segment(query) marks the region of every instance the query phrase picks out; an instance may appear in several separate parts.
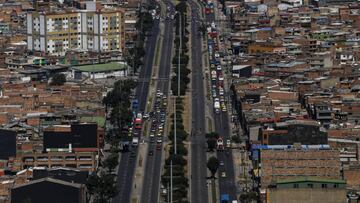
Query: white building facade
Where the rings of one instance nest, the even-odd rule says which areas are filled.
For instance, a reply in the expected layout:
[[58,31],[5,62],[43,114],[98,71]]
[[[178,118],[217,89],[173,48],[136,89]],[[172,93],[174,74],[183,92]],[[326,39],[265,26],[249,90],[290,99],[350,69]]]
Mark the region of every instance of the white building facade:
[[31,12],[27,14],[27,42],[28,50],[33,51],[38,51],[50,54],[51,55],[65,55],[66,51],[70,49],[79,49],[98,52],[107,51],[122,51],[124,48],[124,41],[125,36],[124,31],[124,11],[120,9],[114,10],[84,11],[59,12],[59,13]]

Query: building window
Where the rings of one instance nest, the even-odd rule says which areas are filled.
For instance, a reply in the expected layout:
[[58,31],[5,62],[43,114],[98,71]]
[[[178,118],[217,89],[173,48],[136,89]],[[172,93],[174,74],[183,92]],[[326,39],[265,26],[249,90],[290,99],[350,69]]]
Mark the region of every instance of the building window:
[[339,188],[339,185],[338,184],[334,184],[334,188]]
[[327,184],[322,184],[322,188],[327,188]]
[[293,187],[295,188],[299,188],[299,185],[298,184],[294,184]]
[[313,188],[313,184],[308,184],[309,189],[310,188]]

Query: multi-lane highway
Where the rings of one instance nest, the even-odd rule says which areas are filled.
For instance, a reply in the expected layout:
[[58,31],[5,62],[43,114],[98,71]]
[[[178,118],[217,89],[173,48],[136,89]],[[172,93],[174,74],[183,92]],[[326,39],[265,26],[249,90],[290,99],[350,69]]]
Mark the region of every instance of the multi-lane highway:
[[[217,157],[220,161],[224,163],[224,165],[219,167],[218,172],[220,174],[225,173],[225,177],[221,177],[219,174],[219,186],[220,194],[228,194],[230,197],[230,199],[237,199],[236,195],[237,193],[235,181],[234,165],[233,160],[232,152],[229,148],[224,151],[217,151]],[[218,114],[214,112],[214,116],[215,130],[225,141],[230,139],[229,118],[227,112],[222,112],[218,113]],[[215,11],[206,16],[206,22],[210,24],[214,22],[218,26],[217,20],[215,15]],[[217,6],[214,6],[214,10],[217,9]],[[217,31],[219,36],[219,28]],[[215,53],[213,51],[213,56]],[[218,40],[218,38],[214,40]],[[230,91],[225,91],[228,92]]]
[[[152,70],[152,67],[155,50],[156,45],[157,37],[159,33],[159,20],[155,20],[151,32],[151,36],[147,39],[145,47],[146,53],[144,57],[144,64],[141,68],[139,76],[139,82],[136,89],[136,97],[139,102],[139,111],[144,112],[146,106],[149,87]],[[117,173],[117,184],[119,192],[112,200],[113,203],[129,203],[131,195],[131,188],[135,171],[136,163],[136,159],[138,155],[138,148],[133,148],[131,153],[127,152],[122,154]]]
[[[163,143],[156,143],[150,142],[149,144],[146,162],[145,165],[145,172],[142,186],[141,199],[140,203],[152,203],[159,202],[159,189],[160,185],[161,173],[162,150],[156,150],[156,145],[161,145],[161,149],[163,148]],[[162,45],[160,55],[161,58],[158,73],[157,87],[157,91],[167,96],[169,92],[169,80],[171,69],[171,58],[173,39],[173,21],[169,18],[165,17],[161,19],[163,19],[164,29],[162,41]],[[174,13],[174,9],[171,3],[166,1],[165,3],[167,13]],[[163,137],[168,135],[164,134]]]
[[206,163],[206,140],[204,136],[205,132],[205,105],[204,84],[203,77],[202,54],[201,36],[198,31],[198,25],[201,20],[199,14],[201,11],[197,4],[193,0],[188,2],[191,6],[191,30],[192,68],[192,110],[191,140],[191,177],[190,181],[191,189],[191,202],[201,202],[205,203],[208,202],[208,193],[206,183],[206,176],[207,172]]

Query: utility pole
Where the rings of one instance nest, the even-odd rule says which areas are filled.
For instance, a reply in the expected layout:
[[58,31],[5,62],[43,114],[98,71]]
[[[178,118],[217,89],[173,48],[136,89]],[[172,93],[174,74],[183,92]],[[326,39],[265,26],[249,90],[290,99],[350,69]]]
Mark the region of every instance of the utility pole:
[[171,187],[170,191],[171,195],[170,193],[170,203],[173,203],[173,164],[171,159],[170,172],[170,177],[171,175],[170,181],[170,189]]
[[183,15],[179,14],[179,41],[178,58],[178,90],[177,95],[179,98],[180,94],[180,59],[182,48],[182,16]]
[[169,182],[167,182],[167,202],[169,203],[170,201],[170,195],[169,188],[170,190],[169,186]]

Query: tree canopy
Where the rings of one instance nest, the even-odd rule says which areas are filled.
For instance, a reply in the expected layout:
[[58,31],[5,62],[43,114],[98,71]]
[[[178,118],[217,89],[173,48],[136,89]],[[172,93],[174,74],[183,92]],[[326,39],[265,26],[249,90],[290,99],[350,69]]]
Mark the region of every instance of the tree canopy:
[[215,157],[210,157],[207,162],[207,167],[210,171],[212,175],[212,177],[214,177],[218,169],[219,165],[219,160]]

